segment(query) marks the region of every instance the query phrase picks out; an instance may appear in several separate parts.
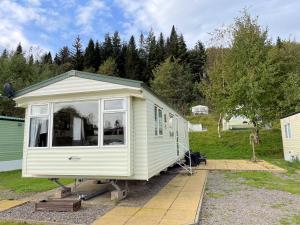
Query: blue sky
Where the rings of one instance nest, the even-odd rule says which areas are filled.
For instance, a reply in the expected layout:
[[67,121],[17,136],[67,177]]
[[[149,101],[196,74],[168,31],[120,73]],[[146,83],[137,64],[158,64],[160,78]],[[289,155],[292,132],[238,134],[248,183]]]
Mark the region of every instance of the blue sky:
[[264,26],[268,26],[270,38],[275,39],[279,36],[285,39],[294,39],[299,41],[300,37],[300,1],[294,0],[255,0],[251,1],[239,0],[162,0],[81,0],[22,0],[18,1],[8,0],[0,0],[0,51],[4,48],[14,49],[20,41],[27,51],[31,51],[38,56],[43,50],[55,52],[64,45],[70,46],[76,36],[80,35],[85,46],[89,38],[102,40],[105,33],[112,33],[117,29],[120,33],[122,38],[126,40],[131,34],[137,35],[141,32],[147,32],[152,28],[155,33],[162,32],[168,36],[173,23],[179,32],[183,34],[190,48],[198,40],[203,41],[208,46],[210,37],[209,33],[215,31],[213,29],[233,23],[233,18],[239,15],[241,10],[246,7],[253,16],[259,16],[259,23]]

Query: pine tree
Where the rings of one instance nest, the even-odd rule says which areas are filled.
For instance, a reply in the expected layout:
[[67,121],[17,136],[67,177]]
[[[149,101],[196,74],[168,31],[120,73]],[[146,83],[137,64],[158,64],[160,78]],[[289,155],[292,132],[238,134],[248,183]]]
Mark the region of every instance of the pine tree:
[[127,78],[125,67],[126,63],[127,47],[127,43],[125,42],[123,43],[122,44],[122,45],[119,59],[117,63],[118,76],[122,77]]
[[50,50],[49,52],[44,54],[43,56],[42,54],[41,60],[41,64],[52,64],[52,58]]
[[112,41],[110,36],[108,32],[106,35],[105,33],[105,36],[103,44],[103,52],[102,59],[105,60],[108,58],[113,56],[113,54]]
[[94,53],[93,68],[94,66],[95,71],[97,71],[102,61],[101,56],[101,47],[98,41],[96,41]]
[[5,59],[9,57],[8,56],[7,49],[4,49],[1,55],[1,59]]
[[28,64],[31,65],[34,63],[34,59],[32,54],[31,53],[28,60]]
[[23,50],[21,44],[22,43],[19,43],[16,49],[15,54],[18,55],[23,54]]
[[183,35],[181,34],[178,38],[178,51],[175,57],[179,59],[180,61],[184,62],[186,60],[187,56],[187,48]]
[[132,35],[127,46],[125,62],[125,69],[126,77],[132,79],[139,79],[138,68],[138,63],[139,57],[138,59],[138,54],[134,37]]
[[165,42],[164,37],[162,33],[160,33],[160,35],[156,45],[157,51],[157,56],[156,54],[157,62],[159,62],[160,63],[164,61],[165,57]]
[[203,44],[199,41],[198,41],[193,49],[191,49],[188,53],[187,63],[188,63],[191,70],[191,72],[193,75],[193,82],[199,82],[203,79],[205,78],[205,68],[206,58],[207,58],[205,49]]
[[62,64],[61,63],[57,53],[56,52],[54,59],[54,63],[58,65]]
[[94,67],[95,53],[95,47],[94,42],[91,38],[88,43],[88,45],[85,50],[84,57],[84,68],[89,69]]
[[72,59],[72,64],[74,69],[77,70],[83,70],[83,54],[81,40],[79,36],[77,36],[72,46],[73,46]]
[[122,67],[124,67],[124,59],[122,57],[122,50],[121,39],[118,32],[116,31],[113,36],[112,39],[112,55],[115,60],[116,66],[116,74],[114,75],[121,76],[120,72],[122,71]]
[[59,64],[57,65],[68,63],[72,62],[71,61],[71,53],[68,47],[66,46],[65,46],[61,49],[60,50],[58,54],[58,58],[57,62],[59,62]]
[[112,57],[116,59],[120,56],[121,48],[121,40],[118,32],[116,31],[113,36],[112,39]]
[[53,62],[52,56],[50,51],[49,51],[47,56],[48,60],[48,64],[52,64]]
[[177,58],[179,54],[178,53],[178,36],[175,28],[173,24],[171,31],[170,37],[167,40],[166,47],[167,53],[167,57],[172,57]]

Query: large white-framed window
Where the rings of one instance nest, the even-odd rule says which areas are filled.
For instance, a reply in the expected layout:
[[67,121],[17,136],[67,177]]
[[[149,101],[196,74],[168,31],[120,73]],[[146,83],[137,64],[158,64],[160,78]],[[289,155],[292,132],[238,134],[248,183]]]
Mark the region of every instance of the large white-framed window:
[[154,105],[154,120],[155,126],[154,133],[155,131],[155,136],[162,136],[163,134],[163,112],[161,108],[156,105]]
[[291,127],[290,123],[288,123],[284,125],[285,131],[285,138],[287,139],[291,139],[292,134],[291,133]]
[[115,97],[113,98],[94,99],[54,102],[43,104],[36,104],[29,106],[29,109],[28,148],[43,148],[47,147],[54,148],[79,148],[102,147],[107,147],[111,146],[116,147],[123,147],[127,145],[127,132],[128,120],[127,116],[128,112],[128,97]]
[[52,113],[52,143],[51,147],[73,147],[78,146],[83,147],[94,146],[98,146],[99,115],[99,100],[85,100],[83,101],[61,102],[52,103],[53,112]]
[[29,106],[29,118],[28,147],[31,148],[47,148],[49,145],[49,115],[50,117],[49,108],[49,104],[34,104]]
[[126,129],[127,131],[127,114],[128,106],[126,98],[112,98],[108,99],[102,99],[102,137],[101,146],[106,147],[113,146],[113,147],[126,145],[127,134]]

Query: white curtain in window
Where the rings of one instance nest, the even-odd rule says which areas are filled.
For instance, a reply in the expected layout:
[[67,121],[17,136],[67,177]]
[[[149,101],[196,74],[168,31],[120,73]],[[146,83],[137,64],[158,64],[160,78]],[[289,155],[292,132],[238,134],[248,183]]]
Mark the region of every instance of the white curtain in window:
[[82,119],[78,117],[74,117],[73,122],[73,140],[75,141],[79,141],[81,140],[82,124]]
[[32,147],[37,147],[38,139],[39,139],[39,135],[41,128],[41,120],[37,118],[33,118],[31,119],[30,128],[30,141],[29,146]]

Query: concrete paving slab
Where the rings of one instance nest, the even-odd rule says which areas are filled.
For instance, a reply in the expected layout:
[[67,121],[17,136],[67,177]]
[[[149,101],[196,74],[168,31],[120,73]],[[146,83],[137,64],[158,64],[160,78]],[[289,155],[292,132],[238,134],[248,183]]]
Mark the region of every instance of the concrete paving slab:
[[207,165],[202,164],[196,167],[194,167],[194,170],[219,170],[240,171],[260,171],[277,172],[281,173],[282,172],[286,172],[286,170],[277,166],[271,164],[263,160],[257,161],[259,162],[254,162],[247,160],[207,160]]
[[14,207],[16,207],[24,204],[28,201],[24,200],[1,200],[0,203],[0,212],[3,211],[10,209]]
[[192,224],[197,222],[198,218],[206,182],[207,174],[207,170],[200,170],[195,172],[192,176],[188,176],[181,174],[179,174],[175,177],[151,199],[141,208],[122,207],[118,206],[113,209],[109,212],[95,221],[92,225],[101,225],[105,224],[110,225],[120,224],[125,225],[177,225]]

